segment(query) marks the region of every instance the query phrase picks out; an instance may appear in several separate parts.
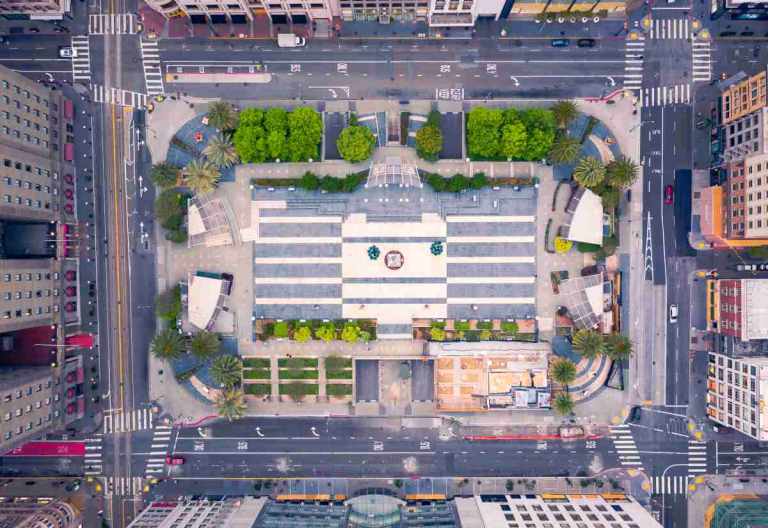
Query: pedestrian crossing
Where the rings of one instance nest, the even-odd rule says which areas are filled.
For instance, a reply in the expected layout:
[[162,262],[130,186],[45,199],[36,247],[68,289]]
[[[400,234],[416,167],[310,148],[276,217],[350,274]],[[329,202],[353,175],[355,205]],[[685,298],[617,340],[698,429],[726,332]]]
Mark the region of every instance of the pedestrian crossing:
[[645,48],[645,41],[643,37],[638,40],[627,40],[625,44],[625,62],[624,89],[640,89],[642,84],[643,65]]
[[137,20],[136,15],[124,13],[125,14],[93,14],[89,15],[89,34],[94,35],[110,35],[135,34],[140,31],[140,25]]
[[707,473],[707,443],[693,440],[689,440],[688,447],[688,456],[689,476],[698,473]]
[[691,31],[689,19],[685,18],[679,19],[653,19],[649,33],[649,38],[656,40],[663,39],[689,39],[691,35]]
[[153,434],[152,443],[150,447],[150,456],[147,461],[147,466],[145,472],[146,477],[150,477],[158,473],[162,473],[165,468],[165,461],[168,451],[172,430],[170,426],[164,425],[158,425]]
[[633,438],[631,429],[625,424],[612,426],[610,435],[617,453],[621,465],[631,467],[635,469],[643,470],[642,464],[640,460],[640,456]]
[[71,58],[73,82],[83,81],[88,84],[91,78],[90,59],[89,40],[89,36],[71,36],[71,46],[76,55]]
[[140,42],[142,60],[146,89],[147,94],[150,96],[160,95],[164,94],[164,89],[162,72],[158,44],[157,40],[146,40],[142,38]]
[[108,413],[104,415],[104,434],[128,432],[151,429],[153,428],[152,417],[152,411],[148,407],[131,411],[127,413],[119,412]]
[[148,99],[147,94],[120,89],[112,87],[106,87],[96,84],[92,84],[91,87],[93,95],[93,102],[100,103],[113,104],[119,106],[128,106],[136,108],[142,108],[146,107]]
[[100,475],[103,473],[102,454],[102,448],[103,436],[98,435],[93,438],[85,439],[84,472],[85,475]]
[[139,495],[142,493],[144,481],[142,477],[115,477],[111,476],[107,478],[106,493],[104,494],[108,497],[115,496],[132,496]]
[[687,495],[690,476],[682,475],[675,475],[673,476],[651,476],[651,493],[658,495]]
[[692,42],[692,76],[693,82],[709,82],[711,78],[712,65],[711,60],[711,44],[710,40],[698,39],[694,38]]
[[642,107],[652,107],[676,104],[691,104],[690,84],[680,84],[672,86],[648,88],[640,89],[639,98],[639,105]]

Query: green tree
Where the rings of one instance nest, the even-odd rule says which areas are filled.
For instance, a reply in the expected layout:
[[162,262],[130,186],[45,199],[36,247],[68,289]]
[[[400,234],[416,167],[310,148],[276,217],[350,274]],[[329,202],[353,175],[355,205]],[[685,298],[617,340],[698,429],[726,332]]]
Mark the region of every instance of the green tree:
[[262,109],[256,108],[248,108],[240,111],[239,117],[238,128],[243,127],[262,127],[264,119],[265,113]]
[[279,321],[275,323],[273,331],[274,337],[279,338],[285,338],[289,336],[290,328],[288,322],[284,321]]
[[593,358],[605,352],[605,345],[602,335],[593,330],[582,329],[582,330],[577,331],[572,340],[573,349],[578,352],[581,356],[588,358]]
[[555,121],[557,124],[558,128],[566,129],[571,122],[578,116],[578,109],[573,101],[561,100],[552,105],[550,109],[554,116]]
[[237,115],[232,105],[222,100],[211,103],[209,106],[207,116],[209,125],[222,131],[231,130],[235,128],[237,124]]
[[176,166],[167,162],[162,162],[153,165],[150,173],[153,183],[161,189],[165,189],[173,187],[177,185],[180,169]]
[[183,194],[174,189],[166,189],[160,193],[155,202],[155,216],[163,227],[167,229],[174,225],[180,226],[183,221],[183,217],[185,210],[184,204],[186,200]]
[[554,134],[557,128],[554,114],[551,110],[543,108],[530,108],[519,112],[519,118],[525,125],[530,134],[532,130],[541,130],[545,132]]
[[234,135],[233,140],[236,152],[238,156],[243,163],[263,163],[267,158],[267,143],[264,130],[259,126],[246,126],[241,123]]
[[317,111],[310,107],[305,106],[294,109],[288,116],[288,124],[289,136],[287,149],[287,154],[290,161],[306,161],[310,159],[318,160],[318,149],[322,136],[322,120],[320,115]]
[[609,184],[616,188],[621,189],[631,186],[638,177],[638,166],[630,159],[623,156],[608,163],[606,167],[606,178]]
[[552,379],[556,382],[562,385],[568,385],[573,382],[576,376],[576,365],[571,361],[565,358],[559,358],[552,363],[550,370]]
[[375,143],[375,139],[372,133],[367,127],[361,126],[349,126],[342,130],[336,142],[338,150],[343,159],[349,162],[354,163],[368,159],[372,154]]
[[309,341],[312,337],[311,329],[307,326],[300,326],[294,331],[293,335],[293,339],[298,342],[303,343]]
[[212,358],[219,352],[220,346],[220,340],[218,334],[206,331],[201,331],[192,336],[190,343],[190,352],[196,357],[202,361],[206,361]]
[[307,170],[302,176],[298,184],[300,188],[310,191],[316,191],[320,186],[320,180],[317,175]]
[[154,336],[150,344],[150,350],[155,357],[166,360],[173,360],[179,358],[182,354],[184,350],[184,343],[182,338],[176,330],[172,328],[168,328]]
[[336,329],[333,323],[324,323],[315,330],[315,336],[319,339],[326,342],[333,341],[336,337]]
[[561,415],[568,415],[572,413],[574,408],[574,403],[570,394],[566,392],[561,392],[555,396],[553,403],[553,407],[556,412]]
[[226,389],[221,391],[215,402],[219,415],[229,421],[237,420],[243,417],[247,408],[243,391],[240,389]]
[[193,160],[184,168],[185,184],[196,194],[206,194],[211,192],[215,189],[220,177],[220,172],[218,168],[210,162],[206,161]]
[[264,116],[263,125],[267,132],[280,132],[284,137],[287,133],[288,129],[288,119],[289,113],[285,109],[278,107],[272,107],[267,110]]
[[467,114],[467,147],[469,156],[473,158],[479,157],[488,159],[498,157],[500,148],[501,127],[503,123],[503,114],[501,110],[481,107],[475,107]]
[[286,149],[287,142],[285,133],[278,130],[272,130],[267,133],[266,140],[266,146],[269,159],[280,159]]
[[489,184],[488,178],[486,176],[484,172],[478,172],[473,175],[469,182],[470,188],[477,190],[487,187]]
[[549,153],[549,160],[556,164],[567,164],[573,162],[577,157],[581,149],[581,145],[578,140],[567,135],[562,135],[554,141]]
[[528,141],[526,126],[520,121],[506,124],[501,129],[500,151],[501,155],[509,159],[520,159],[525,157]]
[[240,359],[231,355],[222,355],[215,358],[211,366],[210,372],[213,381],[222,386],[230,388],[242,382],[242,363]]
[[433,341],[444,341],[446,337],[446,333],[444,329],[439,327],[433,327],[429,329],[430,337]]
[[181,296],[181,288],[178,284],[173,287],[158,295],[155,300],[155,311],[157,316],[164,320],[168,321],[175,322],[181,313],[182,309]]
[[235,148],[229,135],[217,135],[210,139],[203,152],[207,159],[215,166],[219,168],[228,168],[237,162],[238,158]]
[[747,254],[751,257],[757,259],[768,259],[768,245],[764,246],[759,246],[751,247],[747,250]]
[[535,128],[533,129],[528,129],[528,139],[524,159],[535,161],[545,159],[548,155],[554,142],[556,134],[553,128]]
[[354,323],[349,322],[344,325],[342,330],[341,337],[342,340],[349,343],[353,343],[359,341],[360,337],[360,330],[358,326]]
[[629,359],[633,352],[633,347],[629,338],[621,334],[611,334],[606,337],[605,352],[610,359],[617,361],[623,361]]
[[435,162],[438,158],[443,146],[443,138],[441,130],[438,126],[428,124],[417,130],[415,140],[417,154],[423,159]]
[[573,178],[581,185],[588,188],[594,187],[602,183],[605,178],[606,170],[601,161],[591,156],[580,158],[573,172]]

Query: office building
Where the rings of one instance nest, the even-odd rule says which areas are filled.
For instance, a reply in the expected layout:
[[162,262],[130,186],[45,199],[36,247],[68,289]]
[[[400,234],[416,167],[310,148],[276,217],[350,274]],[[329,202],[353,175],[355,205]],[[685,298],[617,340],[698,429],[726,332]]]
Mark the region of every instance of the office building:
[[254,522],[268,499],[264,498],[243,497],[235,498],[207,498],[179,501],[158,501],[150,503],[130,524],[128,528],[180,528],[184,527],[205,528],[219,528],[225,526],[229,528],[252,528]]
[[723,354],[711,352],[709,356],[708,371],[707,414],[711,420],[739,431],[746,435],[761,441],[768,440],[768,409],[765,399],[768,394],[768,357],[730,357]]
[[0,528],[80,528],[82,520],[79,510],[71,504],[62,501],[47,499],[32,500],[28,498],[16,499],[0,502]]
[[707,317],[707,330],[744,342],[761,339],[768,339],[768,305],[765,301],[768,296],[768,279],[712,279],[707,281],[706,318]]
[[45,366],[32,367],[0,368],[0,442],[0,446],[5,446],[13,444],[34,436],[49,426],[58,417],[53,414],[59,400],[58,393],[54,395],[52,369]]
[[306,24],[315,20],[325,20],[329,21],[335,16],[339,16],[339,9],[337,0],[208,0],[204,3],[193,0],[147,0],[147,4],[153,9],[168,17],[177,16],[188,16],[192,23],[235,24],[245,24],[257,17],[267,15],[273,24]]
[[15,18],[35,20],[61,20],[67,15],[70,10],[71,0],[3,0],[0,4],[0,15],[9,18]]
[[764,107],[768,104],[766,97],[766,84],[768,79],[766,70],[762,70],[756,74],[741,81],[735,83],[726,88],[721,95],[721,124],[727,125],[751,113]]

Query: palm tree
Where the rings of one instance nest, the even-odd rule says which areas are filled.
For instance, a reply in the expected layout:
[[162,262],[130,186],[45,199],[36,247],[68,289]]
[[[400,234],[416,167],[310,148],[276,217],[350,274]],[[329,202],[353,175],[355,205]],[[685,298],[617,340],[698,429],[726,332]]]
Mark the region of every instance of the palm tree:
[[559,358],[553,362],[550,368],[551,378],[558,383],[565,386],[569,385],[576,378],[576,365],[571,361],[565,358]]
[[553,405],[554,410],[558,413],[562,415],[568,415],[572,413],[574,407],[574,403],[569,393],[565,392],[561,392],[554,398]]
[[215,402],[219,415],[225,418],[230,422],[243,417],[247,407],[242,389],[226,389],[220,393]]
[[606,355],[615,361],[622,361],[627,359],[633,354],[633,346],[629,338],[621,334],[612,334],[606,337]]
[[554,115],[558,128],[565,129],[578,115],[578,110],[575,104],[571,101],[561,100],[552,105],[550,109]]
[[160,359],[171,360],[176,359],[181,356],[184,350],[184,343],[182,338],[173,328],[169,328],[154,336],[150,345],[150,349],[154,356]]
[[575,334],[572,341],[573,349],[578,352],[581,356],[588,358],[593,358],[605,352],[605,348],[602,335],[592,330],[581,329]]
[[219,351],[220,343],[218,334],[206,331],[202,331],[195,334],[190,341],[190,350],[193,355],[199,359],[205,361],[213,357]]
[[581,145],[578,140],[567,135],[563,135],[554,142],[550,150],[549,157],[550,161],[559,164],[572,163],[578,155],[581,148]]
[[215,188],[220,178],[220,173],[218,167],[207,161],[193,160],[184,168],[184,175],[187,186],[196,194],[204,194],[212,192]]
[[638,177],[638,165],[630,159],[623,156],[610,162],[606,167],[606,174],[608,182],[613,186],[621,189],[631,186]]
[[167,188],[174,187],[177,183],[180,170],[179,167],[167,162],[162,162],[153,165],[151,171],[151,178],[154,184],[159,187],[164,189]]
[[210,139],[203,152],[207,159],[215,166],[221,168],[228,168],[237,162],[238,157],[233,144],[229,135],[217,135]]
[[231,104],[221,100],[210,104],[207,116],[209,125],[222,131],[235,129],[237,122],[237,115]]
[[242,362],[237,357],[229,355],[222,355],[214,359],[210,370],[211,376],[216,383],[225,387],[230,388],[241,382],[242,370]]
[[581,185],[588,188],[597,186],[605,180],[606,171],[605,167],[599,159],[589,156],[580,159],[574,169],[573,174],[574,179]]

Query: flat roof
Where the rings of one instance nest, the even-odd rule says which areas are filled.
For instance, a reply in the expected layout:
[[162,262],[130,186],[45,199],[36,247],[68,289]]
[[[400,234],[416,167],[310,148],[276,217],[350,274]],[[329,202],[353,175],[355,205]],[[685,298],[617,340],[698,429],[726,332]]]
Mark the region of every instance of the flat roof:
[[768,339],[768,301],[768,279],[742,279],[742,340],[749,340]]

